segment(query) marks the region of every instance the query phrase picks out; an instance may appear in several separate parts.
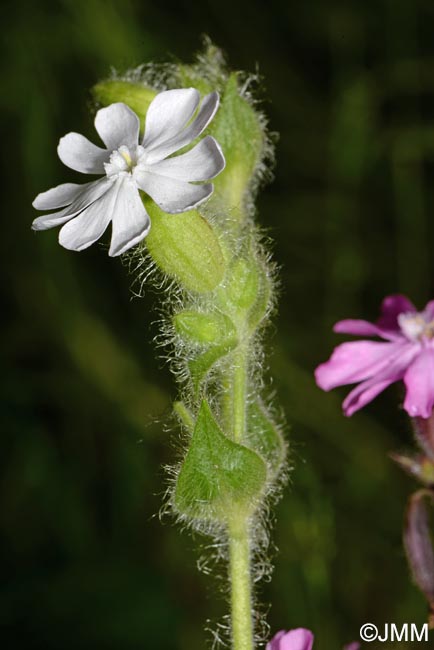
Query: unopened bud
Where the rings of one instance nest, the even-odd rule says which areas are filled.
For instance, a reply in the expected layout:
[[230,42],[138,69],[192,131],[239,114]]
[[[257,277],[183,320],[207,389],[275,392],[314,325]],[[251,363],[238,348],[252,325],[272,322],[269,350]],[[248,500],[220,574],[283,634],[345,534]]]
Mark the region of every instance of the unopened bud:
[[411,496],[409,500],[406,515],[403,540],[408,560],[415,583],[426,597],[431,611],[434,611],[434,551],[431,539],[430,524],[430,520],[427,502],[431,505],[434,499],[434,493],[429,490],[420,490]]
[[434,461],[434,413],[428,418],[417,417],[412,419],[413,427],[416,439],[419,445],[427,455],[429,457]]

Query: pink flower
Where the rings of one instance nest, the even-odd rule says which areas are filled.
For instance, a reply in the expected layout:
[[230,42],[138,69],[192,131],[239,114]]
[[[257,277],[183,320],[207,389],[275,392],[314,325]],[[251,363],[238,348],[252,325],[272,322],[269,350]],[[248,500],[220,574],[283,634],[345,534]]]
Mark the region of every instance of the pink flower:
[[312,632],[304,628],[299,628],[288,631],[280,630],[266,646],[266,650],[312,650],[314,638],[314,636]]
[[[283,630],[279,631],[267,645],[265,650],[312,650],[314,639],[314,635],[310,630],[303,628],[299,628],[287,631]],[[357,641],[345,646],[343,650],[360,650],[360,645]]]
[[406,388],[404,407],[410,416],[427,418],[431,415],[434,404],[434,301],[429,302],[421,313],[414,306],[404,295],[393,295],[385,298],[382,304],[380,317],[376,324],[361,320],[344,320],[335,324],[334,332],[364,336],[377,336],[385,340],[381,342],[365,340],[343,343],[335,349],[329,361],[318,366],[315,372],[316,382],[323,389],[327,391],[339,386],[349,384],[358,384],[348,395],[343,403],[344,413],[349,416],[367,404],[392,383],[403,380]]

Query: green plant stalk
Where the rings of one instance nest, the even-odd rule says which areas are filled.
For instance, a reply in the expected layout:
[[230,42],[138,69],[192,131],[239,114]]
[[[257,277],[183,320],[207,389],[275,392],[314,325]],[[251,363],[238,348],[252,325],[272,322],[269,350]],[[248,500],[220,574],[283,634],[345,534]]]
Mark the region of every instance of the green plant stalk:
[[231,384],[232,392],[232,411],[233,415],[232,422],[232,433],[234,441],[242,444],[245,436],[246,424],[246,416],[248,393],[247,385],[248,369],[248,342],[238,347],[232,358],[233,366],[233,371]]
[[[252,592],[251,583],[251,551],[249,521],[248,513],[239,513],[228,522],[229,562],[229,575],[231,595],[231,617],[233,650],[253,650]],[[248,374],[248,354],[249,346],[247,342],[238,348],[231,360],[231,379],[229,383],[231,390],[227,398],[232,401],[232,434],[235,442],[242,443],[245,436],[248,392],[247,380]]]
[[251,581],[249,518],[245,515],[239,519],[235,517],[228,523],[229,551],[229,576],[231,588],[231,617],[233,650],[253,650],[254,646],[253,637]]

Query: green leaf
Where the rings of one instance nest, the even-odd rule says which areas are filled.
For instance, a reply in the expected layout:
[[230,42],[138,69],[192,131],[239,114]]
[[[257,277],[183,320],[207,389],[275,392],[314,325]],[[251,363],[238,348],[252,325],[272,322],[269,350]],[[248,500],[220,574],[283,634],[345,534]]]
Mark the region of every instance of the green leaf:
[[96,101],[103,106],[118,102],[122,102],[126,104],[138,115],[141,125],[141,129],[143,132],[146,114],[150,104],[156,95],[156,91],[139,83],[117,80],[108,80],[97,84],[92,88],[92,93]]
[[214,364],[220,359],[234,349],[239,344],[235,335],[222,343],[222,344],[214,346],[205,352],[199,355],[188,363],[189,368],[193,383],[196,392],[199,390],[200,384],[206,376]]
[[200,344],[218,344],[228,340],[235,336],[235,327],[230,318],[223,314],[218,312],[208,313],[202,313],[191,310],[185,310],[174,315],[173,320],[175,328],[178,334],[187,340],[193,342]]
[[163,212],[146,194],[142,200],[151,219],[151,229],[146,239],[146,246],[151,256],[159,268],[170,277],[174,278],[186,289],[201,293],[212,291],[222,281],[225,271],[225,260],[216,234],[208,222],[195,210],[173,215]]
[[258,400],[249,405],[248,413],[247,436],[247,443],[252,448],[264,459],[268,466],[271,474],[270,479],[273,480],[281,468],[286,456],[286,445],[282,435],[274,423],[266,412],[265,408],[261,402]]
[[174,494],[174,505],[179,513],[195,519],[220,521],[225,522],[229,516],[241,511],[248,513],[256,507],[266,482],[266,467],[264,461],[253,451],[228,439],[222,432],[213,415],[207,402],[203,401],[200,408],[190,446],[179,473]]

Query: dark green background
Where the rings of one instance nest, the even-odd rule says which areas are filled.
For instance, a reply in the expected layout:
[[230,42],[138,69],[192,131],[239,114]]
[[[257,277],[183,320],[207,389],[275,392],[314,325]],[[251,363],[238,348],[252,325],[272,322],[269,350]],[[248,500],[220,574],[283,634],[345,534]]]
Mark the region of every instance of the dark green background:
[[314,385],[311,371],[328,356],[338,337],[331,333],[332,322],[343,317],[375,317],[382,296],[405,291],[420,307],[433,296],[434,62],[434,5],[431,0],[266,1],[98,0],[39,1],[2,3],[1,91],[3,172],[1,250],[3,296],[0,521],[2,559],[0,609],[4,649],[85,650],[199,650],[205,646],[204,620],[219,618],[227,611],[220,584],[195,570],[200,544],[157,515],[166,485],[161,465],[175,457],[166,425],[175,387],[162,360],[154,360],[158,296],[150,289],[142,300],[132,300],[127,270],[97,245],[79,255],[58,247],[56,231],[33,234],[31,199],[40,191],[73,178],[56,157],[57,138],[72,129],[95,138],[89,110],[89,88],[113,67],[120,71],[150,60],[191,60],[205,32],[224,49],[233,69],[259,70],[264,79],[262,94],[271,129],[280,133],[275,181],[260,194],[259,219],[274,241],[274,257],[281,266],[281,298],[267,353],[277,398],[284,405],[295,470],[278,509],[274,540],[279,549],[273,580],[261,588],[263,602],[272,602],[269,619],[273,630],[303,625],[316,631],[316,650],[336,650],[357,636],[361,623],[424,622],[425,601],[410,583],[400,538],[404,503],[414,485],[387,459],[388,452],[411,444],[410,424],[398,406],[402,394],[395,386],[350,420],[341,415],[340,402],[345,390],[323,395]]

